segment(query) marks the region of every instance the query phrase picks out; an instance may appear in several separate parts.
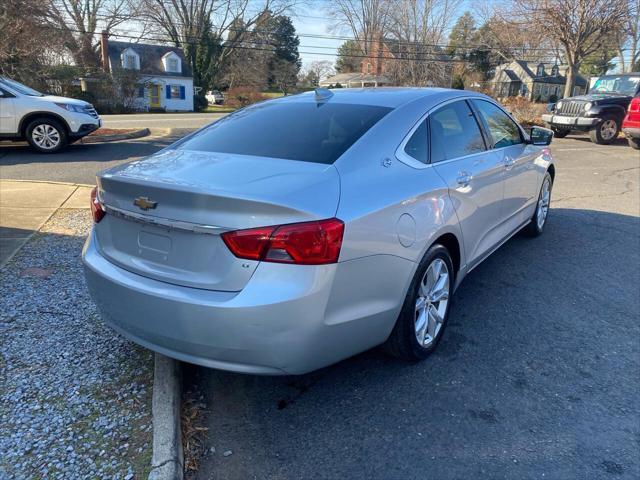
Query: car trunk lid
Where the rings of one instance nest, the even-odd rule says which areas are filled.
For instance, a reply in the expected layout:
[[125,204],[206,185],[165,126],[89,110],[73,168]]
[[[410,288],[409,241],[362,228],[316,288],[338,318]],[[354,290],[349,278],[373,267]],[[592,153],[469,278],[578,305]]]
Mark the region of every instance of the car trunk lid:
[[335,213],[339,197],[339,181],[336,169],[331,165],[269,158],[171,149],[144,160],[123,165],[101,173],[98,178],[99,198],[108,214],[96,227],[96,236],[100,250],[107,259],[127,270],[159,280],[180,285],[213,290],[238,291],[243,289],[259,262],[237,259],[228,249],[220,236],[224,231],[315,220],[332,217]]

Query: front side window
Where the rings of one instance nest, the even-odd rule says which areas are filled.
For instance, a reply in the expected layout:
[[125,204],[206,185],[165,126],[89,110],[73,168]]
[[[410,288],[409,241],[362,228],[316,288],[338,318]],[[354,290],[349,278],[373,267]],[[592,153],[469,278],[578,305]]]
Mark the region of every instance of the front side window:
[[486,128],[490,134],[494,148],[500,148],[516,144],[522,143],[522,138],[520,130],[513,120],[499,108],[495,105],[489,102],[481,100],[473,100],[474,105],[480,113],[480,115],[485,124]]
[[178,60],[175,58],[169,58],[168,61],[167,66],[168,64],[168,71],[173,72],[178,72]]
[[387,107],[355,104],[274,101],[259,104],[238,111],[208,126],[178,146],[179,149],[194,150],[295,160],[327,164],[332,164],[351,146],[392,109]]
[[414,159],[426,164],[428,163],[428,148],[427,125],[427,121],[422,121],[419,127],[414,132],[404,147],[404,152]]
[[429,121],[431,152],[431,162],[433,163],[465,156],[486,150],[486,148],[482,134],[474,115],[466,101],[456,101],[437,110],[429,116]]
[[171,99],[179,99],[181,98],[180,91],[180,86],[178,85],[171,85],[170,95]]

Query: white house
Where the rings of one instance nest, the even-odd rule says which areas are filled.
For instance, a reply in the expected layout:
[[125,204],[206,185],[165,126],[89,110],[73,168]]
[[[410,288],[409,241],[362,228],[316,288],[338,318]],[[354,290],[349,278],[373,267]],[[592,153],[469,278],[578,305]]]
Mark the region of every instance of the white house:
[[141,110],[194,111],[194,96],[193,79],[189,65],[184,59],[184,55],[181,49],[167,46],[112,41],[108,41],[107,34],[103,33],[101,41],[101,47],[103,68],[107,71],[113,72],[119,69],[126,69],[138,71],[140,75],[140,82],[136,106]]

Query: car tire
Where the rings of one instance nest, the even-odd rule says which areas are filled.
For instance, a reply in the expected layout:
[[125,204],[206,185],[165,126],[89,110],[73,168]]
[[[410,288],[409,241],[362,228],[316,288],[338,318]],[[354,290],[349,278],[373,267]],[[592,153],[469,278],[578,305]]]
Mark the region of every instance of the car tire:
[[620,122],[618,118],[612,115],[608,115],[603,117],[602,121],[593,129],[589,131],[590,138],[592,142],[601,145],[607,145],[613,143],[617,138],[620,131]]
[[68,145],[68,136],[65,128],[60,121],[48,118],[38,118],[29,123],[25,131],[27,140],[32,148],[41,153],[57,153]]
[[523,231],[528,237],[536,237],[542,234],[548,218],[551,196],[553,185],[553,180],[549,172],[546,172],[540,190],[538,200],[536,204],[536,208],[530,221]]
[[634,138],[628,137],[627,139],[630,147],[636,150],[640,150],[640,138]]
[[554,138],[564,138],[572,131],[567,129],[562,129],[552,128],[552,129],[554,133]]
[[[389,354],[401,359],[414,362],[425,358],[434,351],[443,335],[446,328],[455,279],[455,272],[450,254],[446,248],[439,244],[434,244],[425,254],[418,267],[407,292],[401,311],[394,327],[389,337],[383,346],[383,350]],[[437,286],[439,281],[443,289]],[[431,301],[441,297],[439,301]]]

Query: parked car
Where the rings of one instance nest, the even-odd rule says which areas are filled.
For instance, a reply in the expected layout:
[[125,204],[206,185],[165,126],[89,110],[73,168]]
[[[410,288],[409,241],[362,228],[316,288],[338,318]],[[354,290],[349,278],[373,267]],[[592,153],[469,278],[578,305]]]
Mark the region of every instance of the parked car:
[[0,140],[28,141],[32,148],[42,153],[55,153],[63,149],[67,144],[72,143],[98,129],[101,125],[101,120],[97,112],[91,104],[81,100],[43,94],[18,82],[5,77],[0,77]]
[[556,137],[563,138],[573,130],[589,132],[591,141],[597,144],[611,144],[618,136],[625,113],[632,98],[640,92],[640,73],[624,73],[626,74],[605,75],[599,78],[587,95],[565,98],[556,103],[552,111],[541,116],[549,128],[553,130]]
[[634,96],[629,105],[627,114],[624,119],[622,125],[622,130],[627,138],[629,144],[633,149],[640,150],[640,92]]
[[146,159],[100,172],[91,202],[95,224],[82,253],[88,287],[105,321],[132,341],[180,360],[220,369],[259,374],[301,374],[335,362],[380,344],[393,354],[408,360],[423,359],[436,348],[448,322],[451,295],[467,274],[520,229],[535,237],[544,231],[555,171],[548,148],[553,132],[534,126],[528,135],[496,101],[476,92],[442,89],[375,89],[319,90],[252,105],[215,122]]
[[214,105],[223,104],[224,102],[224,97],[223,95],[220,91],[216,90],[212,90],[214,91],[209,91],[207,92],[206,97],[210,105]]

